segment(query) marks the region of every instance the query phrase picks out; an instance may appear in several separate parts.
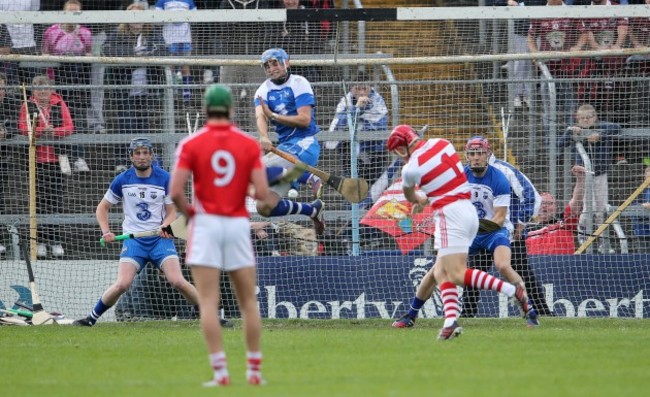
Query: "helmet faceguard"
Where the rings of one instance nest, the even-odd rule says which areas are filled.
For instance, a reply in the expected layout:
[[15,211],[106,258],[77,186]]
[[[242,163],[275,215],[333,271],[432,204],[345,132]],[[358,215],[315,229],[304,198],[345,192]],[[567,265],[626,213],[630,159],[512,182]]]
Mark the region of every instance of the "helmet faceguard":
[[136,149],[143,148],[147,148],[153,155],[153,146],[150,139],[148,138],[135,138],[131,140],[129,148],[129,154],[132,155]]
[[[486,171],[490,152],[490,148],[488,140],[480,136],[474,136],[468,140],[465,146],[465,154],[470,164],[470,168],[473,173],[478,174],[482,174]],[[469,160],[469,153],[485,153],[486,157],[485,164],[475,165]]]
[[272,61],[276,61],[284,66],[285,70],[285,73],[282,77],[275,79],[270,80],[274,83],[278,85],[282,84],[288,79],[289,75],[289,67],[288,63],[289,59],[289,56],[284,49],[280,48],[272,48],[265,51],[264,52],[261,57],[261,65],[263,69],[266,73]]

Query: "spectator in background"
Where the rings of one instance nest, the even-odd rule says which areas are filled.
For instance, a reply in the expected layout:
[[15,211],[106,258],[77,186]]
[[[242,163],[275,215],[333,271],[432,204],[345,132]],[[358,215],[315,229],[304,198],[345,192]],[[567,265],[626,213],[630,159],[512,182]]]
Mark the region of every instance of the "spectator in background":
[[[597,103],[600,112],[606,114],[609,119],[618,120],[626,116],[622,110],[623,96],[627,89],[622,86],[623,82],[615,82],[615,78],[623,73],[626,58],[621,56],[615,57],[605,57],[587,60],[590,76],[602,78],[596,83],[581,84],[581,88],[578,92],[578,99],[587,102]],[[629,22],[627,18],[594,18],[583,20],[587,45],[586,50],[619,50],[624,47],[628,34]],[[606,6],[614,6],[619,4],[608,0],[594,0],[591,5]]]
[[[524,81],[532,79],[532,62],[529,60],[518,60],[509,62],[511,75],[515,82],[514,87],[514,92],[513,106],[516,110],[520,109],[524,106],[530,109],[530,100],[532,89],[532,83]],[[512,40],[512,52],[517,53],[528,53],[528,32],[530,25],[530,20],[514,20],[514,36]],[[500,6],[542,6],[547,4],[546,0],[496,0],[493,5]]]
[[[6,27],[10,35],[12,44],[11,49],[11,54],[33,55],[37,55],[38,51],[35,38],[34,28],[34,24],[7,24]],[[36,68],[29,66],[23,67],[17,62],[9,62],[7,72],[8,84],[30,84],[32,80],[40,71]],[[40,1],[28,0],[0,0],[0,11],[39,11],[40,7]]]
[[[215,34],[211,36],[215,46],[214,55],[251,56],[256,57],[268,48],[277,46],[278,36],[272,31],[277,28],[275,23],[237,22],[231,23],[218,23]],[[235,99],[240,103],[234,106],[235,115],[232,120],[237,120],[240,127],[247,131],[255,129],[256,124],[250,109],[250,105],[255,99],[253,95],[259,81],[263,81],[266,77],[264,70],[258,66],[221,66],[220,71],[219,82],[233,87]],[[277,2],[273,0],[221,0],[219,9],[265,9],[276,8]],[[235,88],[232,84],[247,84],[240,88]]]
[[[84,26],[80,25],[62,23],[50,26],[45,32],[41,48],[41,52],[46,55],[71,56],[79,56],[92,55],[92,36],[90,30]],[[88,85],[90,81],[90,65],[82,63],[71,63],[63,62],[58,67],[48,69],[48,77],[58,85]],[[80,88],[58,90],[69,108],[76,123],[77,132],[84,130],[81,124],[87,110],[87,105],[89,101],[88,90]],[[89,168],[85,160],[83,146],[73,145],[70,149],[70,156],[76,159],[74,163],[76,171],[87,172]],[[63,11],[74,12],[81,11],[81,4],[79,0],[69,0],[64,3]]]
[[[96,133],[106,133],[106,125],[104,117],[104,96],[105,92],[103,88],[105,73],[105,65],[96,63],[91,64],[91,76],[90,107],[88,113],[88,120],[89,128]],[[107,37],[107,34],[113,30],[114,26],[107,24],[88,24],[93,36],[92,45],[92,55],[97,56],[102,56],[102,49]],[[89,2],[84,5],[84,11],[123,10],[129,2],[128,0],[104,0],[100,2],[96,1]]]
[[[120,89],[110,89],[109,96],[112,108],[117,110],[117,132],[125,134],[149,132],[150,127],[149,118],[151,111],[154,106],[150,103],[152,95],[147,87],[150,81],[163,79],[158,68],[139,66],[113,66],[107,67],[107,83],[121,85],[126,88]],[[140,57],[158,55],[164,52],[164,46],[162,38],[151,25],[138,23],[122,23],[108,36],[103,48],[104,55],[108,56],[131,57]],[[117,161],[115,168],[115,172],[121,172],[127,169],[128,161],[127,146],[120,146],[115,148],[115,157]],[[141,11],[146,9],[146,4],[140,3],[134,3],[125,8],[130,11]]]
[[[11,38],[7,29],[4,24],[0,24],[0,55],[9,55],[11,51]],[[4,67],[4,65],[0,65],[0,67]],[[5,78],[6,81],[6,75]]]
[[[335,46],[334,39],[335,28],[332,22],[326,20],[324,21],[319,21],[319,38],[324,45],[323,50],[326,51],[331,52]],[[333,0],[306,0],[307,8],[318,9],[330,9],[335,8]]]
[[[582,34],[583,25],[581,20],[568,18],[555,18],[553,19],[532,19],[528,33],[528,48],[531,53],[554,51],[581,51],[586,44],[586,37]],[[575,109],[577,105],[575,84],[570,82],[556,81],[557,109],[559,113],[558,121],[562,129],[571,124]],[[559,79],[577,77],[586,69],[585,61],[579,58],[567,58],[555,60],[547,60],[542,63],[547,66],[552,77]],[[541,87],[544,109],[543,121],[547,131],[549,127],[549,116],[550,112],[549,89],[548,84],[542,83]],[[564,6],[562,0],[547,0],[547,6]],[[539,62],[534,60],[535,65],[541,66]]]
[[[650,115],[647,111],[650,103],[650,79],[646,78],[650,75],[650,59],[647,55],[634,55],[626,59],[628,72],[634,77],[644,77],[641,79],[636,79],[630,82],[629,92],[634,92],[635,94],[628,103],[629,107],[629,127],[645,127],[650,125]],[[630,18],[629,22],[628,35],[630,44],[633,48],[644,49],[650,47],[650,18]],[[644,0],[645,5],[650,5],[650,0]]]
[[[384,143],[387,135],[388,110],[384,98],[373,88],[371,79],[365,72],[359,71],[347,94],[341,98],[336,108],[336,114],[330,129],[349,131],[349,122],[356,127],[356,132],[375,132],[377,140],[360,141],[358,153],[358,174],[372,185],[385,170],[391,160]],[[340,145],[341,153],[347,160],[350,156],[350,143],[346,141]],[[345,161],[347,169],[346,173],[349,174],[349,161]]]
[[[192,53],[192,41],[191,28],[189,23],[173,23],[164,25],[162,33],[164,40],[170,55],[175,56],[190,56]],[[156,10],[183,11],[198,9],[192,0],[158,0],[156,3]],[[187,85],[192,84],[191,70],[189,65],[182,65],[176,75],[178,76],[177,81]],[[191,99],[191,88],[185,87],[182,91],[182,99],[187,102]]]
[[[26,105],[21,106],[18,122],[19,131],[23,135],[28,135],[30,127],[27,120],[36,125],[33,132],[36,140],[42,139],[49,140],[66,137],[74,133],[74,125],[68,108],[62,97],[51,89],[52,83],[46,74],[34,77],[32,84],[32,95]],[[65,164],[61,163],[63,156],[59,156],[54,146],[50,144],[36,145],[37,195],[37,214],[58,214],[63,212],[63,205],[65,188],[63,176]],[[47,256],[47,247],[45,242],[50,243],[52,257],[63,258],[64,250],[61,242],[62,236],[58,225],[47,225],[39,229],[38,257],[43,258]],[[35,113],[38,120],[32,120]]]
[[576,179],[572,197],[560,216],[557,212],[557,202],[554,196],[546,192],[541,193],[541,204],[539,212],[533,221],[526,226],[526,247],[529,255],[571,255],[576,251],[575,240],[579,218],[582,211],[585,191],[585,168],[581,166],[573,166],[572,172]]
[[[614,140],[620,133],[621,127],[617,124],[599,120],[595,109],[592,105],[584,104],[578,108],[576,115],[577,124],[568,128],[559,143],[560,150],[577,140],[582,142],[591,162],[592,170],[594,174],[592,189],[593,203],[584,203],[584,210],[593,209],[595,226],[603,223],[608,200],[608,179],[607,174],[611,168],[613,157],[612,149]],[[609,241],[602,237],[599,246],[599,253],[610,253]],[[580,221],[580,229],[584,230],[587,219],[584,211]],[[583,165],[582,159],[576,152],[576,161],[577,165]]]
[[[650,18],[633,18],[629,19],[628,36],[630,40],[630,44],[635,48],[645,48],[650,47]],[[650,0],[644,0],[645,5],[650,5]]]
[[[633,226],[638,246],[638,252],[643,253],[650,253],[650,222],[646,213],[646,216],[637,218]],[[644,190],[639,200],[639,204],[646,210],[650,211],[650,187]],[[645,179],[650,178],[650,165],[645,170]]]
[[280,256],[280,242],[277,231],[278,226],[270,222],[251,222],[251,233],[252,241],[255,253],[257,257],[268,256]]
[[[12,146],[5,145],[4,141],[12,137],[16,132],[17,124],[16,126],[17,118],[16,111],[18,108],[19,101],[15,98],[7,93],[6,89],[7,81],[7,76],[0,72],[0,214],[7,214],[7,195],[12,191],[8,188],[10,180],[10,165],[13,158],[13,151]],[[6,248],[4,244],[6,241],[6,230],[5,226],[0,224],[0,257],[4,257],[6,253]]]
[[[318,54],[323,52],[323,42],[321,38],[320,26],[318,22],[302,21],[296,21],[290,22],[286,21],[281,24],[278,34],[278,47],[282,48],[293,56],[295,55]],[[293,67],[293,72],[303,76],[311,82],[319,81],[320,77],[320,68],[313,66],[304,66],[302,67]],[[300,4],[300,0],[281,0],[282,6],[286,9],[304,9],[305,7]]]

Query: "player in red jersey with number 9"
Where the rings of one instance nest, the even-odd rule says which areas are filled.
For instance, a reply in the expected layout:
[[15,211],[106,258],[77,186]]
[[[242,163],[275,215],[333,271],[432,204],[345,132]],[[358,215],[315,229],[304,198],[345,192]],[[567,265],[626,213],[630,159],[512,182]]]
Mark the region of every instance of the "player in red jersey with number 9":
[[[232,96],[230,88],[223,85],[212,85],[206,90],[205,99],[206,125],[194,134],[184,139],[178,146],[175,165],[170,182],[170,194],[179,211],[189,218],[189,235],[186,251],[186,263],[190,266],[199,297],[201,324],[215,378],[203,385],[208,387],[229,385],[230,381],[225,353],[223,349],[218,313],[221,271],[228,272],[235,289],[244,324],[245,341],[247,349],[247,379],[250,384],[259,385],[264,383],[260,372],[262,357],[260,346],[261,322],[255,291],[256,281],[256,263],[251,241],[249,215],[244,203],[251,184],[254,188],[254,199],[264,200],[269,192],[266,171],[261,159],[262,155],[259,143],[233,125],[230,119],[232,112]],[[194,181],[194,201],[191,205],[185,195],[185,187],[191,174]]]
[[524,290],[479,270],[467,268],[468,251],[478,231],[479,221],[476,211],[470,200],[470,188],[459,156],[450,142],[439,138],[421,140],[417,133],[408,125],[399,125],[393,129],[387,141],[387,149],[403,159],[406,163],[402,169],[403,189],[406,199],[413,204],[412,213],[419,213],[427,206],[432,206],[435,225],[434,246],[437,251],[436,262],[423,278],[413,299],[409,312],[393,323],[394,328],[405,328],[413,326],[419,310],[429,298],[438,283],[443,304],[444,324],[438,336],[439,341],[453,339],[463,332],[457,321],[460,314],[457,286],[470,286],[481,289],[492,289],[511,297],[515,296],[527,313],[527,300]]

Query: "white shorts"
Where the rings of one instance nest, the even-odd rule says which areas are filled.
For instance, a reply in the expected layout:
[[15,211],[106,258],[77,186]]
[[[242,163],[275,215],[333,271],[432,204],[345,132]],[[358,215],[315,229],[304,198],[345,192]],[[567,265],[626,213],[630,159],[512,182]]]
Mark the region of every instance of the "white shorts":
[[229,217],[207,214],[196,214],[191,220],[189,226],[189,235],[186,248],[186,264],[191,265],[214,267],[227,272],[247,267],[254,267],[256,263],[250,233],[250,223],[248,218],[238,217]]
[[437,256],[442,256],[459,253],[468,253],[471,245],[478,231],[479,223],[477,212],[470,200],[459,200],[434,211],[435,230],[434,235],[434,247],[437,251]]

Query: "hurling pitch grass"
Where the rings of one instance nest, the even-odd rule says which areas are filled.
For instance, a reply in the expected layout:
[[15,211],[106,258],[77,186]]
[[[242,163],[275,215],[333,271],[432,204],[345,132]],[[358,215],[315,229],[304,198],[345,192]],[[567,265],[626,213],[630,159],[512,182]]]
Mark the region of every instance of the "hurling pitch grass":
[[245,384],[245,353],[242,341],[241,322],[235,322],[236,328],[223,331],[232,385],[224,388],[203,389],[200,384],[212,377],[198,322],[99,323],[93,328],[63,326],[1,327],[2,352],[0,356],[1,389],[22,396],[109,396],[113,397],[216,396],[412,396],[583,396],[646,396],[650,387],[650,321],[634,319],[543,319],[542,327],[528,330],[521,319],[463,319],[464,333],[458,339],[442,342],[435,340],[442,320],[419,320],[413,329],[391,329],[389,320],[265,320],[263,336],[264,375],[269,384],[259,389]]

